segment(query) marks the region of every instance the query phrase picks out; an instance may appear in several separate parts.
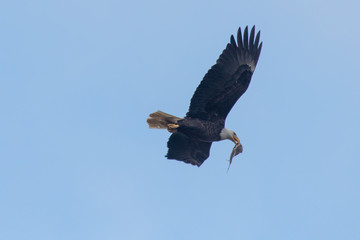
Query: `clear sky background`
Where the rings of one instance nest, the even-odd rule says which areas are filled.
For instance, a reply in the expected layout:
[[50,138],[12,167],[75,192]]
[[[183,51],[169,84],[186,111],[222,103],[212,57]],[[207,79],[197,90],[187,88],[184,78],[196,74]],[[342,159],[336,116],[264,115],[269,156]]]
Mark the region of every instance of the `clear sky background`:
[[[0,239],[69,240],[152,239],[156,240],[211,239],[305,240],[360,239],[360,91],[359,2],[354,0],[336,1],[329,0],[277,1],[110,1],[44,1],[1,1],[0,9]],[[210,157],[200,168],[164,158],[169,132],[148,129],[146,119],[149,113],[160,110],[179,116],[185,116],[193,92],[206,72],[214,63],[238,27],[254,26],[261,31],[263,49],[249,88],[230,113],[226,125],[237,133],[244,147],[244,153],[235,157],[228,174],[228,159],[234,144],[228,141],[213,144]]]

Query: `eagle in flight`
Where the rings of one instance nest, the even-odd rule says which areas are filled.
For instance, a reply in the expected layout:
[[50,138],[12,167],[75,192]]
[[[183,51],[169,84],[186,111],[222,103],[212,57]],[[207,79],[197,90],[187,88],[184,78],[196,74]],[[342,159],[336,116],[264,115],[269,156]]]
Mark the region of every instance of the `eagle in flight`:
[[262,41],[260,44],[260,31],[255,35],[255,25],[251,30],[249,35],[247,26],[242,34],[241,28],[238,29],[236,40],[234,36],[232,35],[228,44],[216,62],[206,74],[194,93],[191,100],[189,109],[185,117],[181,118],[159,111],[152,113],[147,120],[149,127],[157,129],[166,129],[172,134],[167,142],[168,150],[166,157],[169,159],[173,159],[199,166],[209,157],[210,149],[213,142],[228,139],[234,142],[235,146],[230,157],[230,164],[233,157],[243,151],[239,139],[234,131],[229,129],[225,128],[225,121],[228,114],[237,101],[247,89],[250,83],[252,75],[256,67],[262,47]]

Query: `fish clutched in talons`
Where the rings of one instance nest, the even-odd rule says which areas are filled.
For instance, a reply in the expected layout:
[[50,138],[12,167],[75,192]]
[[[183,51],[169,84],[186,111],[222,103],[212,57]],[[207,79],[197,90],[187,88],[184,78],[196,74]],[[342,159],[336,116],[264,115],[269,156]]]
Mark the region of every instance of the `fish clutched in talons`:
[[167,128],[170,133],[172,133],[176,132],[176,129],[180,126],[177,124],[171,124],[171,123],[167,125],[169,127]]
[[243,152],[243,148],[240,142],[237,142],[232,151],[230,156],[229,165],[227,171],[229,171],[230,165],[231,167],[232,160],[234,156],[238,155],[238,154]]

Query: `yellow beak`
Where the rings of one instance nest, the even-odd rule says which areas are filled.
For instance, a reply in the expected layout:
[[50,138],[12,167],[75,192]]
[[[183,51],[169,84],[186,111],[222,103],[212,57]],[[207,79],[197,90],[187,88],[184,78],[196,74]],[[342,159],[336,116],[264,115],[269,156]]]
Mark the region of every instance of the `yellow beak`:
[[233,137],[233,142],[236,144],[240,143],[240,142],[239,138],[235,135]]

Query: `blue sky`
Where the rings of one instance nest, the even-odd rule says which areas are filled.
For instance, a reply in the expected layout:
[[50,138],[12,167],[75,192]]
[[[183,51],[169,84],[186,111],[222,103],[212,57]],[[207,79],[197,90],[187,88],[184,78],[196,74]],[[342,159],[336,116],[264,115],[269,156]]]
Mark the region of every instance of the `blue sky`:
[[[360,239],[360,162],[359,144],[360,140],[359,26],[359,2],[347,0],[343,1],[308,0],[295,2],[287,1],[106,1],[2,1],[0,8],[0,239],[54,239],[157,239],[287,239]],[[249,88],[230,113],[226,125],[237,133],[244,147],[244,153],[234,158],[230,172],[226,172],[229,157],[233,144],[228,141],[213,144],[210,157],[200,168],[165,159],[168,132],[147,129],[146,120],[149,113],[160,110],[179,116],[185,116],[193,92],[206,72],[213,64],[239,26],[254,25],[261,31],[263,49]]]

